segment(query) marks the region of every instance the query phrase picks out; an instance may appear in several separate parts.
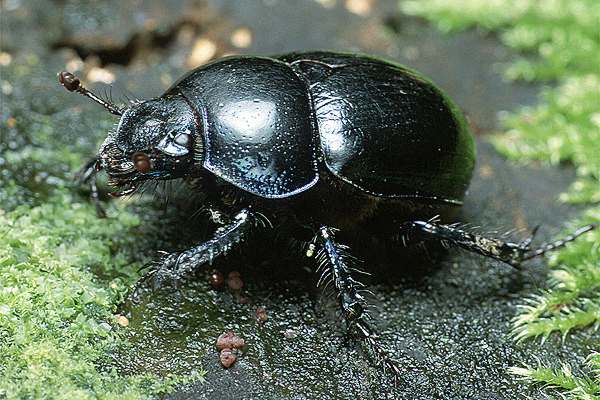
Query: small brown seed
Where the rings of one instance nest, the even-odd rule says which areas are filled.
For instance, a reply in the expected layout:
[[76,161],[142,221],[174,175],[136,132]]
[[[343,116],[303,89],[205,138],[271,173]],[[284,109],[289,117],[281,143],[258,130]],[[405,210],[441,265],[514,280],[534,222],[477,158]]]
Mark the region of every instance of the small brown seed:
[[238,290],[242,289],[243,285],[243,282],[239,276],[237,277],[233,276],[235,277],[230,277],[228,280],[228,285],[230,289],[234,290]]
[[126,327],[129,325],[129,321],[127,317],[123,315],[116,315],[116,322],[121,326]]
[[268,318],[267,313],[265,307],[261,306],[258,306],[256,310],[256,318],[259,323],[263,323],[267,321]]
[[241,275],[239,271],[231,271],[230,273],[229,271],[228,278],[231,279],[237,277],[238,279]]
[[242,349],[245,345],[245,341],[241,337],[230,331],[220,335],[217,339],[216,344],[217,349],[221,351],[222,350],[227,348],[232,349]]
[[224,368],[229,368],[236,362],[237,358],[237,357],[236,353],[231,349],[227,348],[222,350],[221,351],[219,356],[220,362]]

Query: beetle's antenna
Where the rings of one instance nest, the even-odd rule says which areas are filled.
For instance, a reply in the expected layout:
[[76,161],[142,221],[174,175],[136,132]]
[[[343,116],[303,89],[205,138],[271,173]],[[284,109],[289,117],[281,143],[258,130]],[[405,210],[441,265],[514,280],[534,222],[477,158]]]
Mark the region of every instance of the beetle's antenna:
[[66,71],[63,71],[57,74],[59,82],[65,87],[68,91],[73,92],[75,91],[93,100],[101,105],[111,113],[115,115],[120,116],[123,114],[123,110],[116,105],[108,101],[103,100],[92,92],[85,88],[81,83],[80,79],[71,73]]

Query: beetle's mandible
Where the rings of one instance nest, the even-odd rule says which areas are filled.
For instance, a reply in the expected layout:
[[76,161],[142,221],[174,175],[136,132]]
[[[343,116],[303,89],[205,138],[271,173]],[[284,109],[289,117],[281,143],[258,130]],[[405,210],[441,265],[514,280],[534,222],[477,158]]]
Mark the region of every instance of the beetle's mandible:
[[315,256],[321,276],[333,281],[343,318],[396,380],[401,379],[402,368],[388,355],[369,322],[360,284],[352,276],[350,249],[336,240],[336,231],[385,238],[400,234],[411,242],[442,241],[517,267],[524,261],[564,245],[596,226],[585,226],[561,240],[531,248],[532,237],[515,244],[481,236],[449,224],[455,210],[460,207],[475,165],[475,143],[461,112],[443,92],[421,74],[396,64],[364,55],[317,51],[293,53],[271,57],[237,56],[220,59],[191,71],[158,98],[119,107],[101,99],[83,87],[77,78],[68,72],[59,73],[59,80],[69,91],[76,91],[103,105],[110,112],[121,117],[117,130],[107,136],[96,157],[84,167],[81,180],[91,185],[93,197],[98,205],[95,175],[103,169],[109,175],[109,182],[118,188],[114,195],[131,194],[146,181],[192,177],[199,182],[213,221],[221,225],[209,239],[186,251],[165,256],[151,274],[178,279],[243,242],[257,227],[282,229],[307,243],[306,256]]

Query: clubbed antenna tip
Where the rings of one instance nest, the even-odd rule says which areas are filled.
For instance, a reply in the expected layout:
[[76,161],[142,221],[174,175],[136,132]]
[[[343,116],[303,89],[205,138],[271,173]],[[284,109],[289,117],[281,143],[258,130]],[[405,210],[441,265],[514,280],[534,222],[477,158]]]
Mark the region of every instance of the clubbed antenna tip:
[[80,79],[70,72],[66,71],[62,71],[57,74],[59,82],[62,85],[70,92],[77,92],[89,98],[97,103],[101,105],[110,112],[115,115],[121,116],[123,114],[123,110],[116,105],[102,99],[84,87],[81,83]]
[[80,80],[76,76],[71,73],[67,71],[63,71],[59,73],[58,74],[58,79],[59,81],[67,90],[72,92],[76,90],[80,87]]

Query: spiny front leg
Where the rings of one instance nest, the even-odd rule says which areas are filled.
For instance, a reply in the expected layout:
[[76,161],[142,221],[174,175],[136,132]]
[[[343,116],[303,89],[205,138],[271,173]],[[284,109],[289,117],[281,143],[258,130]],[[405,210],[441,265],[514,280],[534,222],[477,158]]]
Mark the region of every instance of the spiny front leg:
[[229,218],[227,223],[217,229],[211,239],[197,246],[184,251],[168,254],[162,257],[160,261],[156,263],[157,267],[147,273],[143,279],[153,278],[155,286],[159,286],[166,280],[176,281],[207,263],[212,263],[213,259],[224,254],[235,245],[243,241],[257,225],[266,225],[262,217],[258,214],[253,213],[248,209],[243,209],[232,218]]
[[505,242],[498,239],[485,237],[459,229],[455,224],[447,225],[429,221],[413,221],[402,224],[399,231],[402,236],[414,234],[426,240],[437,240],[451,243],[472,252],[504,262],[514,267],[518,267],[523,261],[528,260],[564,246],[578,237],[596,228],[593,224],[584,226],[562,239],[549,243],[543,244],[536,249],[531,249],[531,243],[536,232],[537,226],[533,231],[531,236],[518,243]]
[[392,359],[379,342],[377,335],[368,321],[369,317],[367,312],[365,299],[360,292],[365,290],[363,284],[352,278],[351,273],[353,269],[349,265],[353,258],[348,252],[348,247],[336,242],[334,238],[334,229],[323,226],[319,230],[315,238],[317,246],[317,261],[318,265],[317,272],[322,273],[317,285],[332,282],[338,298],[343,317],[350,328],[354,328],[358,335],[367,345],[385,371],[391,372],[395,384],[399,383],[401,376],[401,371],[397,363]]

